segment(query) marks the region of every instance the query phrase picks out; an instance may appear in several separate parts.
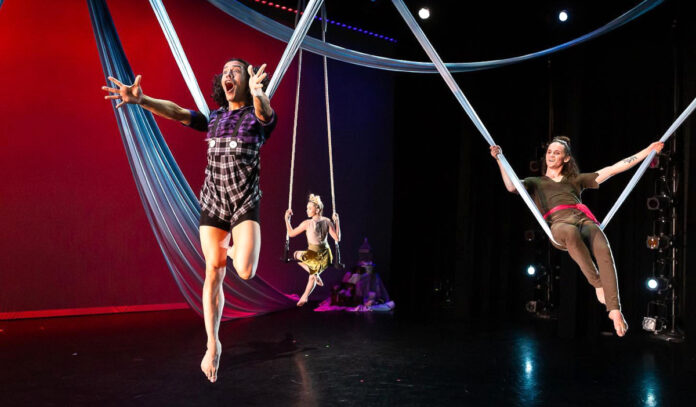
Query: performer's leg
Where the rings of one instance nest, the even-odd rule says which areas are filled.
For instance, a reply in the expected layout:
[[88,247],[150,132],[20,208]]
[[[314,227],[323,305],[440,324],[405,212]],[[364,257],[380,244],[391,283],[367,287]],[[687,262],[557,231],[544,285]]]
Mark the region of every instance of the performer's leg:
[[201,369],[211,382],[216,382],[221,350],[221,345],[218,334],[224,301],[224,296],[222,285],[226,269],[226,251],[224,245],[224,241],[228,233],[221,229],[210,226],[200,226],[201,244],[206,263],[206,275],[203,290],[202,302],[203,302],[204,319],[207,336],[207,351],[201,363]]
[[308,280],[307,285],[305,291],[301,297],[297,304],[297,306],[302,306],[307,303],[308,299],[308,297],[314,289],[316,285],[317,277],[316,279],[316,274],[310,274]]
[[600,303],[605,304],[605,299],[602,284],[599,274],[588,249],[583,240],[578,227],[572,224],[562,223],[554,223],[551,227],[552,233],[555,239],[566,247],[571,257],[578,265],[588,281],[595,289],[597,298]]
[[585,222],[582,226],[582,235],[586,237],[589,243],[598,265],[600,277],[604,291],[606,302],[606,308],[613,323],[618,336],[623,336],[627,330],[628,326],[621,312],[620,298],[619,294],[616,271],[612,253],[607,239],[603,232],[596,224],[589,222]]
[[[316,276],[310,274],[309,276],[307,285],[305,291],[298,302],[297,301],[297,306],[302,306],[308,301],[308,297],[313,290],[316,283]],[[306,251],[297,251],[293,253],[296,260],[299,260],[298,265],[302,268],[308,273],[311,272],[308,265],[301,262]]]
[[228,233],[224,241],[223,242],[223,248],[226,248],[226,252],[228,257],[230,257],[230,259],[234,259],[234,246],[231,241],[231,236],[232,236],[231,232],[229,233]]
[[[305,251],[295,251],[293,255],[294,259],[299,261],[301,262],[302,260],[302,256],[307,252]],[[302,263],[299,264],[302,266],[307,266]],[[309,268],[304,267],[306,271]]]
[[236,271],[240,278],[247,280],[254,277],[257,268],[261,243],[260,231],[260,227],[259,223],[253,220],[246,220],[233,227],[232,231],[233,249],[233,264]]
[[602,287],[602,283],[599,277],[596,266],[592,260],[591,255],[583,240],[578,227],[570,224],[556,223],[551,226],[552,233],[555,239],[566,247],[570,256],[578,265],[588,281],[594,287]]
[[597,262],[601,284],[604,290],[606,302],[607,311],[615,310],[621,310],[616,271],[612,253],[607,238],[601,230],[595,223],[585,222],[581,227],[581,235],[588,241],[593,254]]

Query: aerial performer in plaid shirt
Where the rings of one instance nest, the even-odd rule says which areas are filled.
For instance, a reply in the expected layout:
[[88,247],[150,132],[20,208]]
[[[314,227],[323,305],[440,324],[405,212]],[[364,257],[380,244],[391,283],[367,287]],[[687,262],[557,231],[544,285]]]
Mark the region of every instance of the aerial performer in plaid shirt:
[[[127,103],[136,104],[160,116],[180,122],[198,131],[207,132],[208,154],[208,163],[205,171],[206,177],[200,193],[201,216],[199,229],[202,249],[206,265],[206,275],[203,290],[204,319],[207,336],[207,351],[201,363],[201,369],[211,382],[216,382],[221,350],[221,345],[218,334],[224,301],[222,285],[226,269],[226,259],[229,253],[239,277],[246,280],[254,276],[258,263],[260,247],[259,202],[261,195],[259,187],[259,149],[269,137],[276,123],[276,116],[264,91],[268,82],[265,71],[266,64],[255,70],[247,61],[235,58],[228,61],[213,82],[213,98],[220,107],[211,113],[209,120],[200,112],[183,108],[170,101],[151,98],[144,94],[140,86],[141,76],[137,76],[132,85],[126,85],[114,78],[109,78],[118,88],[103,86],[103,90],[113,93],[104,98],[121,100],[117,108]],[[234,245],[229,247],[230,237]]]
[[323,282],[320,275],[334,260],[326,237],[330,234],[333,239],[338,242],[341,236],[338,213],[333,213],[333,224],[330,219],[322,216],[324,206],[319,195],[310,194],[306,208],[306,212],[309,219],[303,221],[297,228],[293,228],[290,221],[293,212],[289,208],[285,214],[285,220],[288,237],[294,237],[305,231],[308,244],[308,250],[295,252],[293,257],[300,262],[299,264],[309,275],[307,286],[297,305],[302,306],[308,301],[308,297],[314,289],[316,285],[323,286]]
[[[598,226],[598,221],[586,206],[582,204],[580,197],[583,190],[587,188],[597,189],[599,185],[614,175],[625,171],[634,166],[647,157],[651,151],[660,152],[665,144],[656,141],[634,155],[593,173],[580,173],[571,152],[570,141],[567,137],[555,137],[548,146],[542,168],[544,176],[525,178],[522,182],[549,224],[554,239],[565,247],[558,247],[567,250],[572,258],[578,265],[588,281],[595,288],[598,301],[605,305],[618,336],[624,336],[628,327],[621,310],[615,265],[607,238]],[[498,161],[504,183],[508,191],[515,193],[516,189]],[[496,159],[501,150],[499,146],[490,146],[490,153]],[[590,251],[597,261],[597,267],[593,261]]]

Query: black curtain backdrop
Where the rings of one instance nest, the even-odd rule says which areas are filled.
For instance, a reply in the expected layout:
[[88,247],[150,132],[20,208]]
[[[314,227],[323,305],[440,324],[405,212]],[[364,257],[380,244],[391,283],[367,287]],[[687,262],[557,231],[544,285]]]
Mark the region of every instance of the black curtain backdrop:
[[[488,147],[439,76],[400,75],[396,78],[394,165],[394,216],[391,287],[403,314],[429,319],[434,312],[470,321],[516,319],[525,315],[524,303],[532,297],[531,281],[523,272],[532,252],[522,233],[537,224],[519,196],[506,192],[497,166],[488,153]],[[521,179],[532,174],[528,167],[549,135],[549,108],[553,107],[552,133],[570,136],[575,156],[583,172],[595,171],[631,155],[658,139],[676,117],[673,106],[676,90],[678,115],[696,95],[696,18],[687,9],[687,1],[670,1],[621,29],[585,44],[543,59],[495,70],[454,75],[458,82]],[[640,330],[640,323],[652,294],[645,289],[645,281],[652,268],[653,253],[644,246],[655,215],[646,209],[646,197],[653,195],[654,170],[649,170],[606,229],[616,262],[624,313],[634,333]],[[566,252],[560,254],[565,292],[560,302],[578,301],[571,323],[580,325],[576,333],[598,329],[606,324],[602,307],[597,304],[592,290]],[[599,190],[586,190],[582,199],[602,220],[631,177],[631,170],[605,182]],[[476,41],[452,41],[433,33],[432,42],[447,61],[465,46],[470,55],[486,55],[493,43],[499,47],[498,37],[477,36]],[[687,278],[681,324],[692,338],[696,333],[696,319],[690,311],[696,298],[696,279],[688,278],[688,271],[696,262],[692,241],[691,248],[682,251]],[[694,117],[675,136],[679,160],[686,164],[694,155],[689,143],[694,126]],[[560,43],[543,32],[519,33],[532,43]],[[692,187],[689,203],[680,199],[688,217],[685,224],[693,228],[695,199]],[[497,57],[515,54],[515,44],[497,51]],[[486,33],[488,21],[482,20],[477,28]],[[685,172],[693,178],[693,165]],[[423,52],[413,55],[423,60]]]

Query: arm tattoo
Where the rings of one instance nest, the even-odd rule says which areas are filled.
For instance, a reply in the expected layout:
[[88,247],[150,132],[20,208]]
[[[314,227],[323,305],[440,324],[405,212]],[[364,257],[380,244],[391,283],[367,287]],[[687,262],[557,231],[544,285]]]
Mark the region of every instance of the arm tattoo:
[[630,157],[623,160],[623,163],[629,164],[634,161],[637,160],[637,157],[633,156]]

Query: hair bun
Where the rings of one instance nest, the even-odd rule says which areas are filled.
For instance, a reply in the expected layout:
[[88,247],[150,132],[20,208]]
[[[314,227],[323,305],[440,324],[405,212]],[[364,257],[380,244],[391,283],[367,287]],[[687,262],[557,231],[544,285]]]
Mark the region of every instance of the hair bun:
[[569,145],[570,145],[570,138],[566,136],[558,136],[554,137],[555,140],[559,140],[564,142]]
[[308,201],[312,203],[318,207],[321,212],[322,209],[323,211],[324,205],[319,195],[311,194],[310,193],[308,200]]

